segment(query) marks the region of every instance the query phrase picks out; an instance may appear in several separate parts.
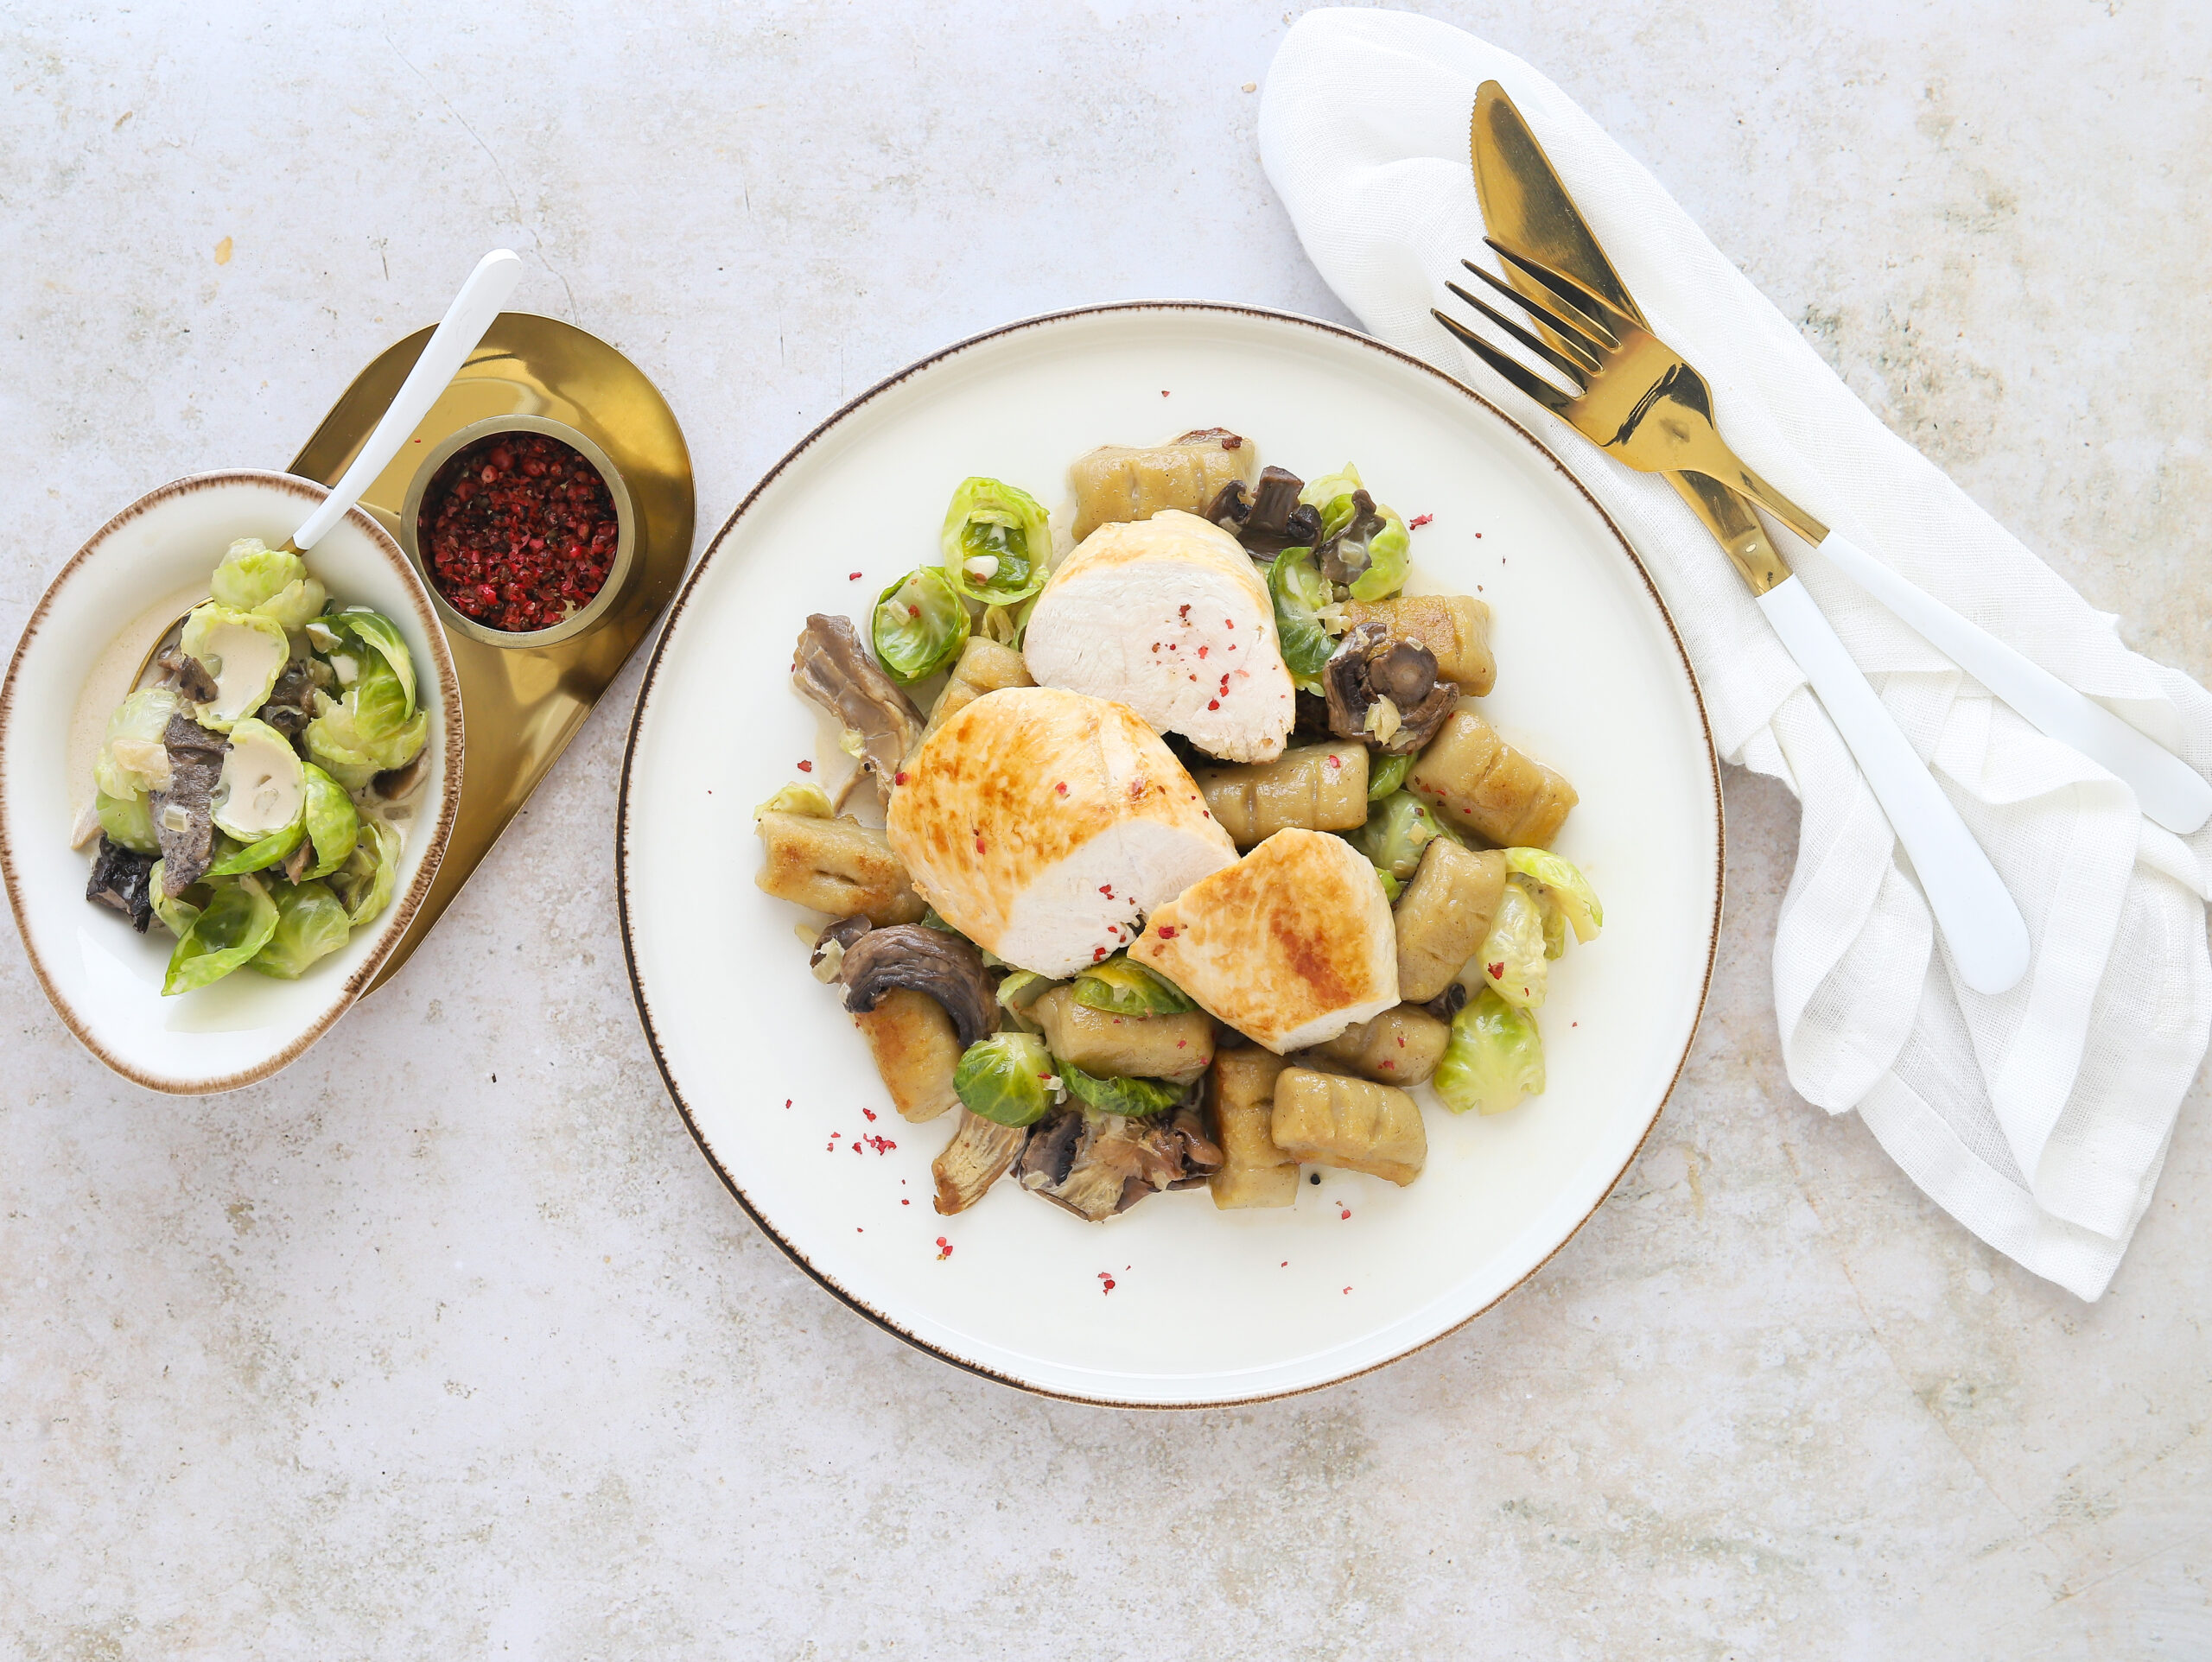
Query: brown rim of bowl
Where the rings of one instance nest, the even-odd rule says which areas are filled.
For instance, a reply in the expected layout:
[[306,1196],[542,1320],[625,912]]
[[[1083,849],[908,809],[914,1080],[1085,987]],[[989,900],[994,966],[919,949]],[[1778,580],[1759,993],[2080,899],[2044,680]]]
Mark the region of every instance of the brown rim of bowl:
[[[641,681],[625,747],[618,802],[616,892],[626,969],[645,1034],[669,1094],[702,1154],[741,1208],[794,1265],[857,1315],[895,1338],[963,1372],[1034,1395],[1105,1408],[1165,1411],[1222,1409],[1292,1398],[1333,1387],[1396,1363],[1457,1333],[1527,1283],[1557,1255],[1597,1211],[1640,1154],[1688,1063],[1711,990],[1724,907],[1726,839],[1719,764],[1700,688],[1670,613],[1649,574],[1619,527],[1571,469],[1533,433],[1475,390],[1408,352],[1335,323],[1270,308],[1199,301],[1135,301],[1084,306],[1020,319],[961,339],[912,363],[858,395],[808,433],[757,482],[718,530],[669,607]],[[1548,1253],[1493,1298],[1449,1327],[1393,1356],[1310,1385],[1198,1403],[1140,1403],[1092,1397],[1022,1380],[941,1349],[866,1304],[813,1263],[766,1219],[710,1149],[670,1069],[638,970],[627,878],[630,790],[639,729],[677,618],[715,555],[756,500],[792,464],[844,420],[878,396],[939,363],[998,338],[1075,319],[1122,313],[1198,313],[1263,319],[1349,340],[1429,376],[1473,403],[1522,439],[1570,483],[1618,544],[1668,631],[1695,703],[1707,751],[1716,833],[1715,896],[1697,1010],[1669,1082],[1636,1144],[1588,1210]]]
[[[41,987],[72,1034],[110,1069],[145,1088],[175,1095],[215,1095],[257,1082],[283,1070],[313,1045],[366,990],[411,923],[439,868],[457,813],[463,770],[465,733],[456,671],[435,612],[427,605],[430,592],[397,544],[366,511],[356,504],[346,519],[368,535],[415,590],[414,606],[437,668],[446,755],[445,779],[438,815],[417,872],[404,895],[396,897],[369,955],[343,983],[330,1010],[276,1056],[249,1069],[204,1080],[180,1082],[149,1075],[117,1058],[93,1037],[55,987],[25,923],[4,792],[0,794],[0,881],[4,881],[17,930]],[[228,469],[184,476],[142,496],[106,520],[48,582],[10,656],[5,679],[0,682],[0,734],[4,734],[12,717],[18,671],[59,591],[118,530],[166,499],[240,481],[273,487],[315,504],[328,496],[328,487],[288,474],[264,470]]]
[[[417,570],[438,613],[448,627],[487,644],[508,650],[544,647],[575,638],[599,626],[620,597],[633,564],[637,521],[626,481],[606,452],[582,431],[551,418],[524,413],[486,417],[454,431],[431,450],[410,482],[399,517],[401,547]],[[440,469],[462,449],[500,432],[530,431],[558,440],[582,454],[599,473],[613,499],[619,525],[616,554],[605,580],[590,602],[554,626],[533,631],[509,631],[486,625],[461,613],[442,593],[418,538],[417,526],[424,497]]]

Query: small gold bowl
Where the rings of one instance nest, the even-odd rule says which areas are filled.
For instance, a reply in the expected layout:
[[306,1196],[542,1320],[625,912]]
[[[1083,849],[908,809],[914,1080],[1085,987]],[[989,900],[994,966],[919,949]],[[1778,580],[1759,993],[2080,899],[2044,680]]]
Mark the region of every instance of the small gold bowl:
[[[433,449],[413,477],[399,517],[400,542],[420,573],[445,625],[486,644],[506,649],[543,647],[579,638],[600,625],[624,590],[636,544],[636,520],[626,485],[614,464],[597,444],[576,428],[547,417],[512,413],[475,422],[451,434]],[[547,435],[576,450],[598,471],[613,499],[618,524],[616,551],[602,586],[588,603],[551,627],[525,632],[490,627],[458,612],[441,592],[426,549],[420,545],[419,522],[426,492],[454,455],[486,438],[513,431]]]

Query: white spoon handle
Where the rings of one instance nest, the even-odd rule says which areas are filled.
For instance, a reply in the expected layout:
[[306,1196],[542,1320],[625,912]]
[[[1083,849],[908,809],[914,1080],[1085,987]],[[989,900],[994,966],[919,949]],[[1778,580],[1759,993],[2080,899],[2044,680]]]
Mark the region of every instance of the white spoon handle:
[[293,535],[292,545],[304,554],[344,517],[389,463],[468,358],[519,282],[524,263],[512,251],[499,250],[486,255],[470,275],[359,454],[325,499]]
[[2022,916],[1986,854],[1889,714],[1802,582],[1794,576],[1759,597],[1759,605],[1836,725],[1909,856],[1961,980],[1974,991],[1991,995],[2008,991],[2024,975],[2030,958],[2030,940]]
[[1938,650],[2046,734],[2076,750],[2132,787],[2143,813],[2168,830],[2184,834],[2195,831],[2212,815],[2212,783],[2138,729],[1914,585],[1833,531],[1819,546],[1821,553]]

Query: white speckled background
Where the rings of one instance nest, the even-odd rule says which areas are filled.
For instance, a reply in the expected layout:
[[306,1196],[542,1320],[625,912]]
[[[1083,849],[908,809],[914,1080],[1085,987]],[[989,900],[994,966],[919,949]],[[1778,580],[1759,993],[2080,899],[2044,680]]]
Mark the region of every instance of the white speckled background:
[[[1697,1056],[1637,1168],[1565,1251],[1493,1314],[1404,1363],[1335,1391],[1243,1411],[1140,1417],[1022,1398],[905,1350],[796,1272],[730,1202],[667,1103],[632,1013],[607,869],[632,669],[404,975],[271,1086],[196,1103],[137,1093],[75,1048],[9,940],[0,975],[0,1654],[24,1659],[965,1655],[2195,1658],[2212,1654],[2212,1366],[2206,1091],[2187,1102],[2156,1202],[2107,1299],[2086,1307],[1986,1251],[1909,1188],[1860,1129],[1796,1099],[1777,1056],[1764,953],[1796,823],[1777,787],[1731,775],[1730,925]],[[606,335],[658,379],[690,436],[704,536],[782,449],[848,396],[928,348],[1019,314],[1135,295],[1215,296],[1342,315],[1304,262],[1255,163],[1251,94],[1289,15],[1260,4],[883,5],[90,6],[30,0],[0,29],[0,431],[7,456],[0,635],[11,641],[50,569],[109,511],[165,478],[213,465],[283,465],[359,365],[435,314],[482,249],[508,241],[535,267],[518,301]],[[1876,405],[2160,657],[2212,675],[2206,291],[2209,24],[2196,0],[1722,0],[1586,9],[1467,0],[1427,7],[1529,57],[1609,124]]]

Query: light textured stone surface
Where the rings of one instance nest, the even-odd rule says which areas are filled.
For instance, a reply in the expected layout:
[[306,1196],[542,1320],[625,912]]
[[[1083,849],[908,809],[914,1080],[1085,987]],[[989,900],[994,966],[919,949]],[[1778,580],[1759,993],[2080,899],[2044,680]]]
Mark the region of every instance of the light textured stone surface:
[[[18,1658],[959,1655],[2190,1658],[2212,1653],[2212,1401],[2205,1091],[2186,1104],[2157,1201],[2107,1299],[2084,1307],[1982,1247],[1909,1188],[1860,1128],[1795,1098],[1776,1051],[1765,948],[1794,846],[1793,804],[1770,783],[1732,775],[1729,926],[1696,1057],[1637,1167],[1569,1246],[1493,1314],[1396,1367],[1332,1392],[1237,1411],[1135,1416],[1031,1399],[952,1372],[864,1325],[792,1269],[728,1198],[664,1097],[627,997],[607,866],[632,669],[405,975],[272,1085],[207,1101],[165,1101],[117,1082],[70,1042],[12,948],[0,955],[0,1654]],[[48,572],[105,514],[165,478],[213,465],[283,464],[359,364],[434,313],[481,249],[510,241],[535,271],[518,301],[607,336],[656,376],[688,428],[708,527],[785,447],[846,398],[921,352],[1010,316],[1105,297],[1199,295],[1341,315],[1302,258],[1253,155],[1253,94],[1288,14],[1259,5],[454,7],[80,7],[30,0],[0,29],[0,431],[9,458],[0,633],[11,639]],[[1567,10],[1503,0],[1431,7],[1544,66],[1645,161],[1877,407],[2159,656],[2212,674],[2207,417],[2207,16],[2195,0],[1782,0]]]

